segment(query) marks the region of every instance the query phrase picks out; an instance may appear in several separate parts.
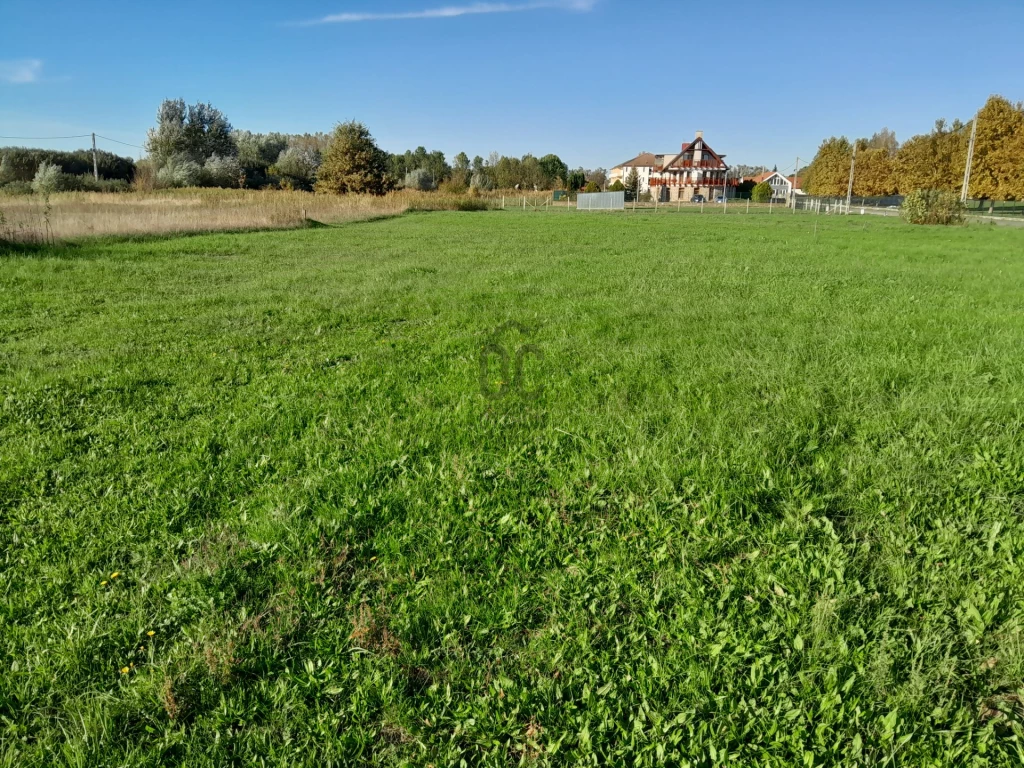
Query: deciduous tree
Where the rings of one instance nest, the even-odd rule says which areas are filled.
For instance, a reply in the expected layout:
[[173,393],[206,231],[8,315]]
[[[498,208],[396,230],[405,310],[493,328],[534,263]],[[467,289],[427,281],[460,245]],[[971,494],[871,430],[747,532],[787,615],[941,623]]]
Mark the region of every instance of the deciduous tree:
[[315,188],[318,192],[338,194],[353,193],[365,193],[381,195],[393,188],[393,182],[388,175],[388,155],[378,147],[368,129],[361,123],[351,121],[337,125],[324,155],[317,177]]

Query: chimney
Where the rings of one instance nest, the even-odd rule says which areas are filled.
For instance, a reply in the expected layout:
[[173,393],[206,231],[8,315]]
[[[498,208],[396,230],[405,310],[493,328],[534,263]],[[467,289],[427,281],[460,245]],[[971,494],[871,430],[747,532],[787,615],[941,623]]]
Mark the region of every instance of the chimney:
[[696,133],[696,139],[702,139],[703,137],[703,131],[701,130],[697,130]]

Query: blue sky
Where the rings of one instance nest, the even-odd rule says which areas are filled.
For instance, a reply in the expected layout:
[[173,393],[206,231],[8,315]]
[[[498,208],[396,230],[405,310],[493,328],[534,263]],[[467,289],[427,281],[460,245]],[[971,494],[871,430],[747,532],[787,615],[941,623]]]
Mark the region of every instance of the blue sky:
[[[396,152],[421,145],[453,154],[558,154],[572,166],[610,167],[642,151],[672,151],[701,128],[710,144],[734,163],[792,165],[797,155],[808,159],[829,135],[862,136],[888,125],[900,139],[929,130],[937,117],[968,119],[992,92],[1024,100],[1024,0],[993,0],[972,6],[950,0],[863,0],[858,3],[707,2],[596,0],[354,0],[273,2],[229,0],[152,3],[3,0],[0,10],[0,136],[37,137],[95,133],[140,146],[163,97],[211,101],[240,129],[295,132],[329,130],[336,121],[356,118],[367,124],[383,148]],[[0,143],[58,147],[84,146],[83,140],[25,142],[0,139]]]

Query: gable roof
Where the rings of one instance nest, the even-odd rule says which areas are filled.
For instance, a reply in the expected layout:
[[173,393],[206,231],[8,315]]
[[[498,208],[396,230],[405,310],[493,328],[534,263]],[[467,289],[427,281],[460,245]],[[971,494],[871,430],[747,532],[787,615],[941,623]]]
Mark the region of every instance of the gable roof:
[[615,168],[642,167],[655,167],[656,163],[656,157],[654,153],[644,152],[634,158],[614,167]]
[[801,188],[802,177],[784,176],[780,173],[776,171],[759,174],[750,179],[756,183],[761,183],[767,181],[773,177],[778,176],[787,180],[797,189]]
[[695,149],[700,149],[704,153],[711,156],[708,158],[702,158],[702,162],[706,162],[710,159],[718,162],[723,168],[727,168],[724,159],[725,155],[720,155],[713,150],[704,140],[702,136],[698,136],[694,140],[683,145],[681,151],[672,158],[673,159],[664,165],[663,171],[673,167],[682,167],[677,165],[684,154]]

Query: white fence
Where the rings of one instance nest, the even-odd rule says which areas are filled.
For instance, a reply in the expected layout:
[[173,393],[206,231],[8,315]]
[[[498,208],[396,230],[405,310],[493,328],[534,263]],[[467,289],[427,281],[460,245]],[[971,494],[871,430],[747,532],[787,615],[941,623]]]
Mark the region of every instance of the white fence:
[[625,192],[620,191],[618,192],[586,193],[579,193],[577,196],[577,210],[623,210],[625,207]]

